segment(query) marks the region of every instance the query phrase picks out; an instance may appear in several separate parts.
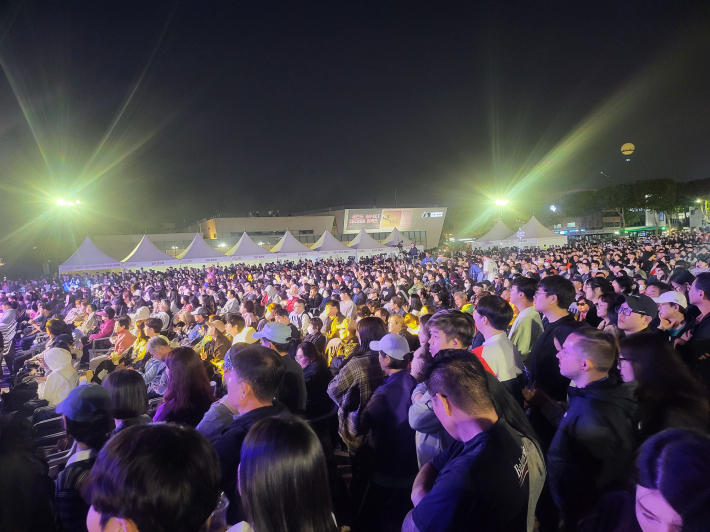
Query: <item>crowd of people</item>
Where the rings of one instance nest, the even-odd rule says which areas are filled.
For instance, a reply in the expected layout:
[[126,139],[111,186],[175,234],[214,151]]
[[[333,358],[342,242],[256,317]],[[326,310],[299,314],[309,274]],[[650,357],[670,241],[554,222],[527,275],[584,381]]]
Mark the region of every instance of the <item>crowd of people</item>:
[[[468,249],[434,257],[412,251],[405,256],[276,264],[68,275],[53,279],[5,281],[0,292],[0,336],[6,392],[2,395],[0,427],[0,531],[237,531],[276,532],[356,530],[449,531],[710,531],[710,248],[705,234],[698,232],[644,240],[586,241],[552,249]],[[61,432],[49,444],[37,435],[52,422]]]

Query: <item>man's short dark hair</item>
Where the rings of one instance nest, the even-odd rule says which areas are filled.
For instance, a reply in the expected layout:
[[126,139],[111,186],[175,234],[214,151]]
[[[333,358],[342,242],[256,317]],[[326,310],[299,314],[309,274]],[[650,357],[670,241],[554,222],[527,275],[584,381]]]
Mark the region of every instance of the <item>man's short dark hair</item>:
[[335,307],[339,309],[340,308],[338,302],[334,300],[330,300],[326,302],[326,307]]
[[475,332],[475,326],[471,315],[457,310],[444,310],[434,314],[427,324],[430,331],[433,326],[442,331],[449,342],[456,337],[463,346],[471,346]]
[[83,497],[101,516],[101,525],[103,529],[112,517],[132,520],[139,530],[162,532],[181,530],[200,530],[216,507],[221,489],[219,459],[215,450],[208,440],[194,429],[170,424],[131,426],[121,431],[108,442],[101,451],[84,486]]
[[457,350],[447,349],[440,351],[437,355],[424,369],[423,375],[428,391],[432,397],[437,394],[444,396],[457,408],[469,414],[474,414],[492,409],[493,407],[490,397],[486,372],[482,364],[475,355],[465,350]]
[[97,306],[95,304],[91,303],[87,305],[90,308],[91,312],[95,312],[97,310]]
[[245,319],[240,315],[232,313],[228,313],[226,317],[227,323],[233,327],[236,327],[238,332],[242,332],[246,324]]
[[695,279],[695,289],[702,290],[704,299],[710,299],[710,272],[701,272]]
[[265,402],[272,400],[275,396],[285,372],[285,368],[279,356],[274,350],[258,345],[252,345],[230,358],[232,365],[232,370],[240,380],[249,384],[258,400]]
[[106,314],[108,319],[112,319],[114,318],[116,313],[114,309],[110,306],[108,306],[103,309]]
[[565,278],[558,275],[550,275],[539,281],[538,287],[543,289],[548,296],[557,296],[557,303],[558,307],[567,310],[574,301],[575,301],[576,291],[572,282]]
[[300,298],[299,298],[294,301],[294,305],[296,304],[300,304],[304,306],[304,307],[306,306],[306,302],[304,299]]
[[274,316],[289,318],[289,311],[284,308],[280,307],[274,312]]
[[149,318],[145,320],[144,328],[149,328],[159,333],[162,331],[163,325],[163,321],[158,318]]
[[131,322],[130,317],[126,315],[122,315],[117,318],[117,323],[121,326],[127,329],[130,328]]
[[65,333],[67,326],[63,319],[55,318],[49,320],[46,325],[46,328],[51,335],[55,337]]
[[673,291],[673,290],[672,286],[666,283],[659,281],[653,281],[649,282],[646,282],[646,288],[651,287],[657,287],[659,290],[659,294],[665,293],[668,292]]
[[480,315],[486,317],[495,329],[505,331],[513,318],[513,310],[510,304],[504,299],[497,295],[489,295],[481,298],[478,303],[475,310]]
[[108,411],[104,415],[93,421],[84,422],[74,421],[65,416],[65,423],[67,434],[72,437],[77,441],[86,445],[93,449],[100,449],[108,440],[115,427],[114,419]]
[[523,293],[526,299],[530,302],[532,302],[536,291],[538,286],[538,281],[534,279],[527,277],[521,276],[517,276],[511,280],[511,285],[517,288],[518,292]]

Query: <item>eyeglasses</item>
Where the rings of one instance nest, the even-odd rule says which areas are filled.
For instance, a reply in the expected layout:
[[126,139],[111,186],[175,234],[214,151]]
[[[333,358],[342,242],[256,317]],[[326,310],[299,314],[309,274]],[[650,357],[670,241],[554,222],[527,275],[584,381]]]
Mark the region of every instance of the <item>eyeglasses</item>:
[[649,314],[643,313],[645,312],[636,311],[630,308],[626,308],[620,307],[616,310],[618,314],[623,314],[628,317],[629,316],[633,313],[636,313],[643,316],[647,316]]

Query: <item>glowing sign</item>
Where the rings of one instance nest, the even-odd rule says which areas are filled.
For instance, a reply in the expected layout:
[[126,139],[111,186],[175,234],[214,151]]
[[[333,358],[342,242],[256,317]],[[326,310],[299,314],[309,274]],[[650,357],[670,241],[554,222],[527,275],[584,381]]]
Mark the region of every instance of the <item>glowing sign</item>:
[[349,210],[346,225],[347,230],[374,229],[380,229],[380,224],[382,211],[379,209],[363,209],[361,210]]
[[443,212],[437,211],[439,212],[425,212],[422,214],[422,218],[440,218],[444,216]]

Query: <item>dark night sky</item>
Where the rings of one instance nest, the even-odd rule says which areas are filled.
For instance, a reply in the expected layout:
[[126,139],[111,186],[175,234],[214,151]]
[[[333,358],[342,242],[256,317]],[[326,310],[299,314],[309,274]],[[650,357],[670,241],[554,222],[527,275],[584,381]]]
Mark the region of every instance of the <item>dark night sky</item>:
[[[195,220],[210,214],[279,208],[282,213],[352,203],[392,203],[396,186],[399,202],[456,205],[481,201],[480,190],[501,195],[545,159],[549,163],[510,198],[522,206],[557,199],[564,190],[599,186],[615,181],[668,177],[684,180],[710,177],[710,104],[710,29],[707,2],[554,2],[550,1],[444,2],[270,2],[44,1],[3,4],[0,53],[6,75],[0,79],[0,227],[10,233],[44,208],[38,194],[80,196],[104,226],[138,228],[145,222]],[[618,152],[623,142],[634,142],[638,150],[630,164]],[[95,158],[90,158],[133,91],[133,96]],[[44,149],[45,164],[31,129]]]

